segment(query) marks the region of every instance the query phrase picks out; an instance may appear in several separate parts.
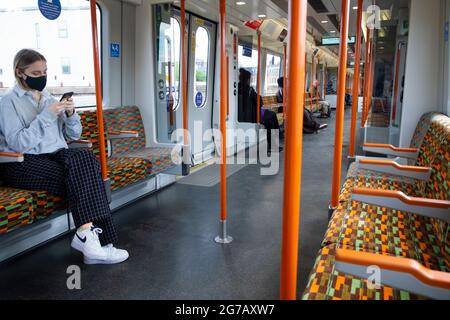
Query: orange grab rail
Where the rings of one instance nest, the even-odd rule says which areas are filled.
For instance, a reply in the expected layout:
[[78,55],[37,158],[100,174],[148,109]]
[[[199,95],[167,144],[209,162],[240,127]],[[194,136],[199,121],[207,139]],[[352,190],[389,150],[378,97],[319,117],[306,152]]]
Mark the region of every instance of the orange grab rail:
[[96,94],[97,126],[98,124],[99,137],[101,137],[99,140],[99,145],[101,170],[102,178],[104,181],[108,180],[107,165],[106,144],[104,139],[105,135],[104,122],[102,106],[102,86],[100,69],[99,54],[99,46],[97,24],[96,0],[90,0],[91,25],[92,33],[93,49],[94,71],[95,76]]
[[349,0],[343,0],[341,6],[341,23],[340,46],[340,58],[338,78],[338,92],[336,116],[335,146],[334,151],[333,176],[332,187],[331,208],[337,208],[339,204],[340,183],[342,166],[342,152],[343,142],[344,120],[344,110],[345,104],[346,84],[347,62],[348,47],[349,17]]
[[357,28],[355,54],[355,66],[353,84],[352,114],[351,120],[350,137],[349,157],[354,159],[355,155],[356,135],[356,125],[357,117],[359,102],[359,93],[360,71],[361,50],[362,36],[362,31],[361,29],[363,5],[363,0],[358,0]]
[[287,109],[286,136],[285,166],[284,179],[283,210],[282,245],[281,271],[280,278],[280,299],[285,300],[295,300],[297,288],[298,256],[298,249],[300,214],[301,179],[302,157],[303,123],[303,113],[305,90],[305,50],[307,23],[307,0],[300,0],[296,1],[290,1],[289,22],[290,38],[295,40],[289,43],[288,88],[287,92],[289,105]]

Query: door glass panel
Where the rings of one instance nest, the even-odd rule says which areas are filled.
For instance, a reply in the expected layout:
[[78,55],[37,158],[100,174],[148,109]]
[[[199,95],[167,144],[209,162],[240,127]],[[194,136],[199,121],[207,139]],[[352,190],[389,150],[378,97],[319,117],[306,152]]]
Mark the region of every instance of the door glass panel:
[[195,40],[195,69],[194,94],[194,103],[197,108],[203,108],[207,100],[208,90],[209,59],[210,41],[210,37],[208,31],[203,26],[199,26],[196,31]]
[[179,21],[174,17],[171,6],[159,5],[155,5],[155,15],[156,63],[156,71],[155,75],[156,79],[156,111],[157,117],[156,121],[157,129],[157,140],[164,143],[171,142],[171,136],[175,129],[177,129],[181,123],[179,119],[180,102],[181,94],[180,82],[181,56],[181,29]]
[[280,76],[281,68],[281,58],[278,56],[270,54],[267,54],[266,65],[266,70],[264,92],[265,95],[275,95],[278,89],[278,85],[277,81]]

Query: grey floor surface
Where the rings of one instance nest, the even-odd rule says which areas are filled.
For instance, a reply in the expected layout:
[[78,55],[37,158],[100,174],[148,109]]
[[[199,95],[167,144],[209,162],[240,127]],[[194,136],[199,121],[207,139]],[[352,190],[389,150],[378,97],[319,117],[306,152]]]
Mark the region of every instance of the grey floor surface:
[[[212,240],[218,235],[219,219],[219,185],[208,187],[176,184],[150,197],[141,200],[115,213],[121,246],[129,250],[132,257],[127,262],[116,266],[83,266],[80,255],[70,249],[71,236],[63,237],[14,260],[0,265],[0,299],[279,299],[279,285],[283,175],[284,160],[280,159],[281,170],[277,176],[260,176],[260,166],[249,165],[232,175],[228,180],[228,199],[229,231],[235,240],[230,246],[219,246]],[[298,296],[301,296],[327,226],[327,209],[330,197],[333,157],[335,112],[331,119],[323,121],[330,124],[329,128],[317,135],[308,135],[304,137],[301,222],[298,279]],[[81,290],[68,291],[66,269],[71,265],[81,266]],[[347,109],[343,155],[347,155],[350,113]],[[348,163],[344,158],[343,175]]]

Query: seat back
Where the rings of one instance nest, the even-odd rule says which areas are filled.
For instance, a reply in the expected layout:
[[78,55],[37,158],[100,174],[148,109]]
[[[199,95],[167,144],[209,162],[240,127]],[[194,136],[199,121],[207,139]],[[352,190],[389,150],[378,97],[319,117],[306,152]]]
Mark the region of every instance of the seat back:
[[274,96],[262,96],[262,102],[263,106],[266,106],[278,104],[278,103],[276,95]]
[[[80,115],[82,128],[82,134],[81,139],[86,140],[90,140],[93,145],[92,150],[94,154],[98,157],[100,152],[99,133],[98,126],[98,119],[96,110],[92,111],[88,110],[86,111],[79,111],[78,114]],[[106,142],[106,153],[109,154],[109,148]]]
[[104,112],[106,131],[110,132],[125,131],[136,131],[140,134],[138,138],[117,139],[112,140],[111,143],[112,151],[114,155],[120,155],[138,151],[146,147],[145,129],[143,123],[141,114],[139,108],[135,106],[128,106],[126,107],[122,107],[107,109]]
[[[450,118],[441,114],[434,114],[430,119],[430,123],[428,131],[425,136],[422,143],[419,159],[421,165],[432,167],[432,173],[430,178],[424,185],[423,197],[428,198],[442,200],[450,200],[450,147],[449,143],[450,137]],[[448,223],[437,219],[432,219],[433,232],[438,241],[442,243],[441,249],[447,265],[447,268],[450,272],[450,228]]]

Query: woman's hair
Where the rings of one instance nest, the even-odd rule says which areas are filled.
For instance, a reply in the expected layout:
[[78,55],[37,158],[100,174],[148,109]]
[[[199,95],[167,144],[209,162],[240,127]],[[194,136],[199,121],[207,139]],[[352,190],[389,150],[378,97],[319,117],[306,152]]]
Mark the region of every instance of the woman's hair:
[[36,51],[31,49],[21,49],[16,55],[14,59],[14,70],[15,76],[17,83],[23,86],[24,86],[23,79],[19,77],[18,71],[23,71],[32,64],[38,61],[42,61],[46,62],[47,61],[45,57],[43,55]]

